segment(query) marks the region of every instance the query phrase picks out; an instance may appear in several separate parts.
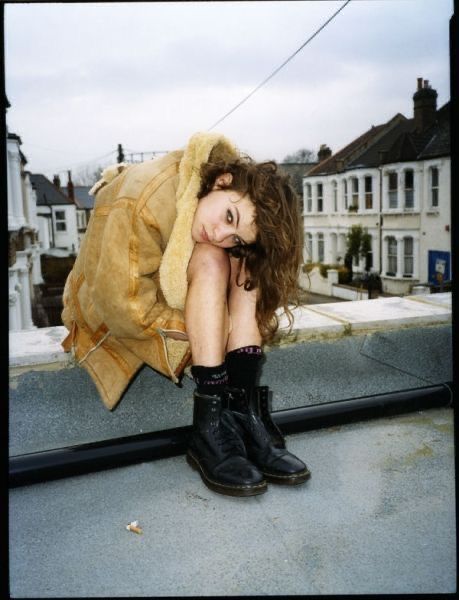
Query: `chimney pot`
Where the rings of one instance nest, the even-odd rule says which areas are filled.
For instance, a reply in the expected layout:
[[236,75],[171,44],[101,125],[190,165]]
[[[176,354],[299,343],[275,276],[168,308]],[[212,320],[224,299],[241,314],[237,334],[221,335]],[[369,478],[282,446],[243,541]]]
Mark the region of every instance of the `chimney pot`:
[[423,82],[423,78],[421,77],[422,78],[417,78],[417,90],[421,90],[422,88]]
[[330,157],[332,153],[331,149],[325,144],[321,144],[320,148],[318,152],[318,158],[319,162],[321,162],[326,159]]
[[418,87],[420,81],[423,82],[423,87],[417,90],[413,96],[414,106],[414,119],[415,129],[418,131],[422,131],[433,125],[436,119],[436,102],[438,94],[429,84],[429,80],[422,80],[422,78],[418,78]]
[[70,199],[74,202],[75,202],[74,189],[74,185],[71,178],[71,170],[67,171],[68,175],[67,190],[67,194]]

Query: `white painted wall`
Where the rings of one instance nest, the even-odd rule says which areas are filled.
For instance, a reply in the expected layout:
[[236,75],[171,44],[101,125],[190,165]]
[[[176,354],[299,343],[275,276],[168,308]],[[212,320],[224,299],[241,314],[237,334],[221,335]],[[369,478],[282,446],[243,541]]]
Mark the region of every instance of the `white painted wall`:
[[[451,245],[450,230],[450,214],[451,192],[450,157],[433,160],[390,164],[380,168],[369,169],[363,168],[330,175],[305,176],[303,180],[305,249],[303,254],[305,261],[319,262],[318,247],[319,233],[324,237],[324,263],[336,264],[338,257],[344,260],[345,237],[353,225],[358,224],[367,229],[372,237],[373,271],[379,272],[380,264],[384,291],[395,294],[408,294],[414,284],[428,281],[428,250],[450,251]],[[397,258],[398,269],[395,277],[385,276],[387,264],[387,239],[390,235],[396,237],[401,254]],[[412,237],[415,249],[413,277],[403,278],[403,237]],[[432,209],[430,199],[429,170],[431,166],[439,167],[439,209]],[[407,169],[413,169],[414,185],[414,207],[409,209],[404,206],[404,174]],[[357,177],[359,183],[358,212],[349,212],[345,206],[344,181],[347,181],[347,205],[351,205],[352,177]],[[389,172],[396,172],[398,183],[398,208],[389,208],[388,177]],[[372,209],[365,209],[364,176],[372,176]],[[323,183],[323,212],[318,211],[317,183]],[[334,210],[333,181],[337,182],[338,198],[338,211]],[[312,210],[308,212],[307,185],[311,185]],[[312,234],[312,257],[307,252],[307,234]],[[355,268],[357,272],[364,269],[363,258]]]
[[20,154],[19,141],[15,139],[7,139],[7,188],[8,210],[8,231],[14,231],[18,230],[26,224],[24,212],[21,177],[20,162]]
[[7,175],[8,231],[12,233],[24,229],[24,242],[25,248],[16,252],[16,261],[9,269],[9,329],[13,331],[27,330],[36,328],[32,320],[32,301],[34,297],[34,286],[43,283],[40,259],[40,247],[35,238],[39,236],[40,226],[36,208],[36,194],[32,187],[29,174],[21,170],[20,143],[18,139],[7,139]]
[[[56,248],[60,248],[68,250],[70,252],[78,252],[79,248],[79,244],[76,215],[76,205],[52,205],[52,216],[54,232],[54,244]],[[58,217],[62,212],[65,217],[65,230],[57,230],[57,223],[62,222]]]

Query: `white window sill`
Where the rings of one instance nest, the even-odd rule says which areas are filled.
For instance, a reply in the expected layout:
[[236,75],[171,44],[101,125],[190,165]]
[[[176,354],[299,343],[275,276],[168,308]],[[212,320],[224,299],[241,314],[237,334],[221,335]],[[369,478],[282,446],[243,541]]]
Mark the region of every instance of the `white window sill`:
[[400,214],[405,215],[411,215],[409,214],[419,215],[420,213],[420,209],[418,208],[412,208],[414,209],[408,208],[400,208],[396,209],[383,209],[382,214],[385,215],[396,215]]
[[414,275],[410,276],[406,276],[392,275],[382,274],[379,276],[383,279],[401,281],[418,282],[419,278],[418,277]]

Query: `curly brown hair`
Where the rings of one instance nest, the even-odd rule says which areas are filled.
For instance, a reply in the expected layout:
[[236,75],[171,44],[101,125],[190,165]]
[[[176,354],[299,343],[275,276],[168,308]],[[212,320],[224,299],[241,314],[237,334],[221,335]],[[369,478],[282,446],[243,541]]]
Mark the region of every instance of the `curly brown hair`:
[[303,233],[298,198],[290,183],[289,176],[279,172],[277,162],[271,161],[258,163],[246,156],[240,159],[205,163],[201,168],[201,188],[197,198],[201,198],[210,193],[217,177],[225,172],[233,175],[230,185],[220,187],[247,194],[255,206],[255,223],[257,227],[257,237],[255,243],[227,249],[229,253],[241,259],[250,277],[240,284],[247,290],[258,289],[256,316],[259,329],[264,342],[271,341],[279,326],[279,321],[276,310],[282,306],[291,328],[293,321],[291,307],[299,304],[298,274],[302,261]]

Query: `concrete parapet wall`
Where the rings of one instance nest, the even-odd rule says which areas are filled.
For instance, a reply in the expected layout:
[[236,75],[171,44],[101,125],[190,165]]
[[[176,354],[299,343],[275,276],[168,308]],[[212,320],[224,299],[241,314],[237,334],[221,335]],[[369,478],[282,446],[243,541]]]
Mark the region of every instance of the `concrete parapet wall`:
[[[345,303],[331,303],[312,305],[305,305],[293,310],[294,320],[292,331],[288,331],[286,318],[281,316],[281,326],[275,344],[311,339],[322,339],[339,337],[346,335],[371,331],[451,322],[451,292],[447,293],[383,298]],[[9,360],[11,375],[26,370],[54,367],[58,369],[68,366],[73,366],[73,359],[70,353],[64,353],[61,344],[68,332],[65,327],[59,326],[10,333],[9,341],[10,345]]]
[[284,316],[281,321],[282,328],[276,340],[282,343],[312,339],[322,339],[345,336],[355,333],[363,333],[381,330],[395,329],[451,322],[451,293],[438,294],[419,295],[403,297],[378,298],[378,299],[301,306],[293,311],[295,318],[293,327],[290,332],[286,332],[286,320]]
[[[283,327],[275,342],[267,348],[261,383],[270,386],[273,392],[273,410],[277,410],[417,387],[451,380],[451,293],[303,306],[294,311],[295,319],[293,329],[287,333],[285,318],[280,319]],[[146,365],[139,371],[116,409],[112,413],[105,408],[90,377],[60,345],[67,333],[65,327],[52,327],[10,333],[10,391],[9,406],[10,454],[14,455],[188,425],[192,419],[192,398],[194,383],[185,375],[180,388]]]

